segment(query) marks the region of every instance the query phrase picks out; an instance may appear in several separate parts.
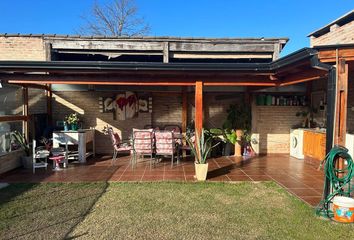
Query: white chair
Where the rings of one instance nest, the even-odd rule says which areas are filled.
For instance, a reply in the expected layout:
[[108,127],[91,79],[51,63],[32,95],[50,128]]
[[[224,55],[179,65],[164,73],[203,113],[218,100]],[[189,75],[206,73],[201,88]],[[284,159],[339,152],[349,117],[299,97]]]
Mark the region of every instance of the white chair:
[[48,165],[47,160],[49,156],[50,153],[44,146],[36,147],[36,140],[33,140],[33,162],[32,166],[33,170],[33,174],[34,174],[36,169],[39,168],[45,168],[47,171],[47,167]]

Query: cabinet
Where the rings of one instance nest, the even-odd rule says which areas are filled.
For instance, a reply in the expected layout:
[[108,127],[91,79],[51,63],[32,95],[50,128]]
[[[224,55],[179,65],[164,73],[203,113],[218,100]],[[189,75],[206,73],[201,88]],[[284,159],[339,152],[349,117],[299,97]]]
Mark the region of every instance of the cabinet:
[[[65,144],[72,145],[78,145],[78,158],[80,163],[84,163],[86,162],[86,158],[91,155],[95,156],[95,130],[93,129],[81,129],[83,130],[73,131],[54,131],[53,134],[53,147],[59,147],[60,144],[65,145]],[[92,143],[92,151],[87,151],[87,145],[88,143]],[[70,156],[69,154],[69,158],[70,160]]]
[[322,160],[325,158],[326,152],[326,134],[321,132],[309,131],[305,130],[304,132],[303,147],[303,151],[304,155],[315,159]]

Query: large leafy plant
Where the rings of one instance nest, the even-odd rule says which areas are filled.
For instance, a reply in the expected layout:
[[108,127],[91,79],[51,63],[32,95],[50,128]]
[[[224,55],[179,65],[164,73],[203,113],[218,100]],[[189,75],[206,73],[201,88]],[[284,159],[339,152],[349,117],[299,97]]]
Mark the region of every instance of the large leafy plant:
[[192,138],[186,138],[186,140],[191,149],[192,152],[195,157],[195,163],[200,164],[205,164],[207,160],[209,154],[211,150],[219,144],[219,143],[212,145],[212,139],[213,139],[211,135],[205,133],[204,129],[202,129],[202,132],[199,137],[199,134],[197,130],[195,136],[195,141],[193,142]]
[[223,128],[230,131],[232,130],[239,129],[249,131],[251,128],[251,111],[250,107],[246,104],[231,104],[227,110],[227,117],[223,125]]
[[11,134],[12,141],[19,145],[25,151],[26,155],[26,156],[30,156],[30,147],[24,135],[17,131],[13,131]]

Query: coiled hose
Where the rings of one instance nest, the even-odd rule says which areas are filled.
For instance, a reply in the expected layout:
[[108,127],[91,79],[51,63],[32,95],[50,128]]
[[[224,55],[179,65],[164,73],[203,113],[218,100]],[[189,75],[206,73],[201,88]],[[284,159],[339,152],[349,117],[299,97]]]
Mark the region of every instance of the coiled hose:
[[[321,162],[320,169],[324,163],[324,168],[326,179],[324,184],[324,188],[323,197],[320,203],[316,208],[316,213],[318,216],[322,216],[330,218],[333,218],[333,213],[331,209],[332,199],[337,195],[345,196],[349,197],[352,190],[351,189],[350,182],[354,175],[354,164],[352,158],[349,154],[347,148],[340,146],[334,146],[331,150],[326,156],[324,160]],[[344,163],[341,169],[338,168],[340,158],[344,160]]]

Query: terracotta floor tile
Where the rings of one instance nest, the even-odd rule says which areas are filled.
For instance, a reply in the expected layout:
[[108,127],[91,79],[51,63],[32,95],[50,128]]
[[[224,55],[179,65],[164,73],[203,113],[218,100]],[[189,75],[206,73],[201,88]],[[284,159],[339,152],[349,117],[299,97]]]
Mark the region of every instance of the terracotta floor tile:
[[232,170],[226,174],[229,176],[232,176],[230,175],[237,176],[246,176],[246,174],[242,171],[239,170],[237,171]]
[[322,195],[318,193],[318,192],[313,189],[307,188],[288,188],[288,191],[295,194],[296,195],[300,197],[306,196],[309,197],[318,197]]
[[207,180],[210,181],[230,181],[230,178],[225,175],[222,175],[214,177],[210,177],[208,173]]
[[280,184],[280,185],[285,187],[286,188],[308,188],[308,186],[300,182],[292,181],[278,181],[276,182]]
[[164,175],[163,178],[164,181],[185,181],[185,176],[183,175]]
[[141,180],[143,176],[139,175],[141,176],[137,175],[125,175],[127,176],[122,175],[119,179],[119,181],[141,181]]
[[248,176],[244,175],[228,175],[229,179],[232,181],[251,181],[251,180]]
[[300,197],[300,199],[301,199],[309,204],[314,207],[316,207],[320,202],[322,198],[320,197],[315,197],[309,196],[311,197],[303,196],[305,197]]
[[248,177],[254,181],[271,181],[274,180],[270,177],[266,175],[248,175]]
[[142,181],[162,181],[164,180],[163,175],[159,176],[149,175],[144,175],[142,179]]

